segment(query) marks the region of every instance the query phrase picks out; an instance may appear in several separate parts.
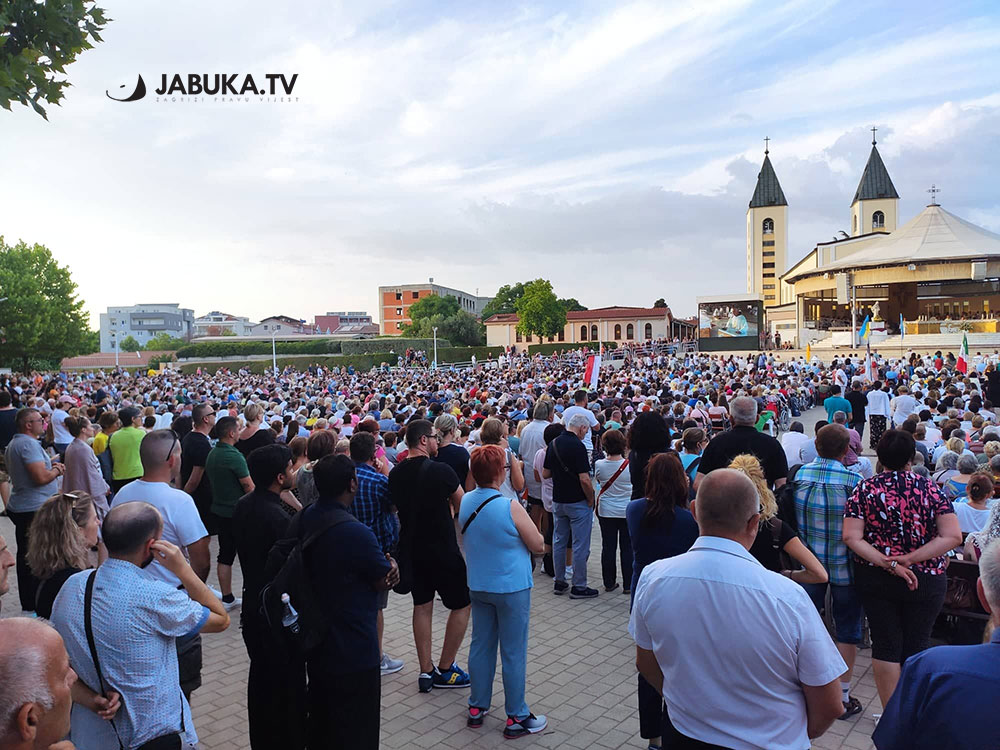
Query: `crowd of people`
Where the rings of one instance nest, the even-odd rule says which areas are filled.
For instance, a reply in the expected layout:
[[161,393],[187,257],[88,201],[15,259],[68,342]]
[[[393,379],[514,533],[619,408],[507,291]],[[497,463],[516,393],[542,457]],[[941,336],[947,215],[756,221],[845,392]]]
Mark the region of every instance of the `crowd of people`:
[[[416,692],[466,689],[465,723],[478,731],[491,710],[498,655],[504,679],[503,736],[512,739],[545,731],[550,722],[531,708],[547,696],[528,695],[530,602],[537,583],[551,579],[552,594],[584,601],[619,593],[636,648],[638,733],[649,748],[805,748],[835,722],[863,711],[852,691],[857,653],[870,633],[874,677],[882,709],[873,740],[879,749],[1000,745],[1000,724],[988,709],[1000,694],[1000,630],[982,644],[930,647],[933,629],[949,596],[949,560],[977,563],[979,580],[962,601],[1000,620],[1000,463],[1000,356],[876,358],[874,369],[848,357],[825,362],[768,351],[749,357],[649,350],[606,365],[595,388],[583,383],[583,351],[552,358],[515,353],[465,369],[432,370],[408,353],[398,367],[359,372],[313,366],[267,373],[95,372],[8,376],[0,384],[0,497],[15,530],[16,557],[0,538],[0,594],[13,566],[22,616],[0,620],[0,747],[158,748],[196,746],[198,737],[188,700],[201,685],[203,653],[237,610],[248,659],[247,708],[252,748],[373,748],[379,746],[381,682],[406,664],[383,649],[384,611],[411,598]],[[785,409],[795,418],[814,405],[826,411],[810,437],[798,420],[778,440],[762,428]],[[600,589],[593,587],[588,565],[595,517],[600,532]],[[434,648],[435,598],[448,610],[443,640]],[[471,621],[468,663],[458,660]],[[235,565],[242,575],[242,591],[233,591]]]

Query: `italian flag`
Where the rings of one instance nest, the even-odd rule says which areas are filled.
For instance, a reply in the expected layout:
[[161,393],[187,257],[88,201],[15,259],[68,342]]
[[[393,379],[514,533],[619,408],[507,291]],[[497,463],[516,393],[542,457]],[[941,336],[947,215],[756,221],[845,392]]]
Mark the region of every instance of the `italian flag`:
[[585,383],[589,385],[591,389],[596,389],[598,384],[599,373],[602,359],[601,355],[592,355],[587,358],[584,379]]
[[969,352],[967,338],[967,334],[963,334],[963,340],[959,356],[956,365],[956,369],[964,374],[967,373]]

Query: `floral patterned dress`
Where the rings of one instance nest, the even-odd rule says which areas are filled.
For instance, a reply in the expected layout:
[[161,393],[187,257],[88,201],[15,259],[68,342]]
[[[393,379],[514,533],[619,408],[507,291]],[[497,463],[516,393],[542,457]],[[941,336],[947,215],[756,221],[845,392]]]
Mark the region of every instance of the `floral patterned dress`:
[[[903,555],[913,552],[937,536],[937,517],[954,511],[952,504],[942,493],[935,483],[912,472],[900,471],[885,471],[861,482],[845,505],[845,517],[862,519],[865,524],[863,539],[886,556]],[[939,556],[913,565],[911,569],[932,575],[944,574],[946,558]],[[855,564],[874,565],[855,555]]]

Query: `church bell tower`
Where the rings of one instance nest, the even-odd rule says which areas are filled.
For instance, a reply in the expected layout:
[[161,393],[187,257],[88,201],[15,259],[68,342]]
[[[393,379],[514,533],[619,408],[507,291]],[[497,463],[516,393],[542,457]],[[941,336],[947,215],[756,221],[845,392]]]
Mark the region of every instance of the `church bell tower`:
[[877,149],[875,135],[877,128],[873,127],[872,149],[851,206],[852,222],[852,236],[876,232],[891,233],[897,228],[898,204],[899,197]]
[[764,159],[747,212],[747,293],[763,297],[765,307],[781,304],[779,278],[786,268],[787,248],[787,203],[769,157],[769,139],[766,138]]

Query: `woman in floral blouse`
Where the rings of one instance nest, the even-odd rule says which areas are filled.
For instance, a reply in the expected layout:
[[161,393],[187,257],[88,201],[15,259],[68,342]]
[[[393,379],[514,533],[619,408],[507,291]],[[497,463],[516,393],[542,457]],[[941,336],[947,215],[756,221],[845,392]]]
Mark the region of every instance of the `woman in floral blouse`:
[[901,664],[904,659],[927,648],[932,627],[943,603],[947,586],[944,553],[961,543],[961,531],[953,507],[933,481],[910,472],[915,446],[914,437],[906,431],[891,429],[884,433],[877,446],[877,455],[885,471],[860,483],[845,506],[844,541],[853,552],[855,583],[870,625],[874,677],[883,706],[887,703],[898,682]]

